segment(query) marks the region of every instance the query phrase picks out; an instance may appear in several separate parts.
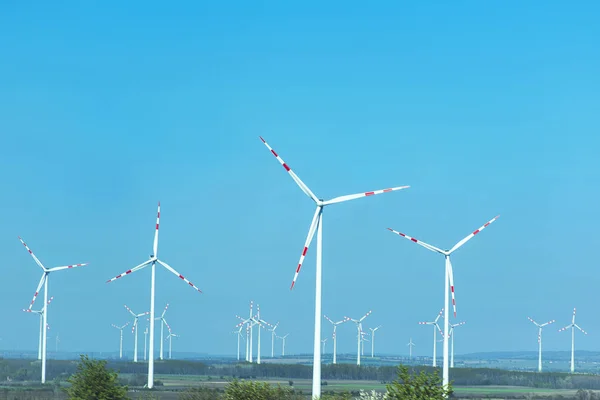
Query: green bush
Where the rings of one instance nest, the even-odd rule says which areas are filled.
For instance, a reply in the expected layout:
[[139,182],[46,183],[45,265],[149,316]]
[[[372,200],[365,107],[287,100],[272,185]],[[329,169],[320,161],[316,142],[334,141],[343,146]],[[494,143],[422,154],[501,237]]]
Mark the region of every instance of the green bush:
[[90,360],[86,355],[81,355],[81,359],[77,367],[77,372],[70,377],[67,381],[72,385],[65,389],[69,399],[76,400],[127,400],[127,387],[123,386],[119,383],[117,373],[106,368],[106,360]]
[[411,374],[406,366],[400,365],[397,370],[397,379],[390,384],[386,385],[387,391],[387,399],[422,400],[426,400],[445,399],[452,394],[452,388],[450,382],[447,388],[442,387],[442,379],[440,378],[437,370],[431,373],[427,373],[423,370],[418,374]]

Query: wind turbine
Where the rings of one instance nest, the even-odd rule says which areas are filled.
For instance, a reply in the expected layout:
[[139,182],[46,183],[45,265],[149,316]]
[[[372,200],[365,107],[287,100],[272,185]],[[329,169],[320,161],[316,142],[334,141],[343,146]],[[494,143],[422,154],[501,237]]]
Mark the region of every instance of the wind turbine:
[[585,331],[575,323],[576,308],[574,308],[573,313],[572,319],[572,323],[563,328],[560,329],[559,332],[567,330],[569,328],[571,328],[572,334],[572,338],[571,359],[570,370],[572,374],[574,371],[574,338],[575,328],[579,329],[580,331],[586,335],[587,335],[587,332]]
[[161,322],[160,337],[160,351],[159,356],[160,360],[163,360],[163,343],[164,341],[163,334],[165,322],[164,316],[169,306],[169,304],[167,303],[160,317],[157,317],[156,320],[160,320]]
[[149,344],[148,381],[147,386],[150,390],[154,385],[154,333],[155,311],[155,279],[156,263],[158,263],[185,282],[200,293],[202,293],[200,289],[193,284],[182,275],[165,262],[157,258],[158,254],[158,242],[160,211],[160,201],[158,207],[153,247],[153,253],[148,260],[107,281],[109,283],[127,275],[142,269],[149,265],[151,266],[150,310],[150,321]]
[[353,319],[348,317],[344,317],[344,318],[353,322],[356,324],[358,333],[357,348],[357,365],[360,365],[361,359],[361,344],[362,338],[361,334],[362,330],[362,321],[371,314],[371,310],[364,315],[364,316],[359,319]]
[[242,331],[243,327],[243,324],[238,324],[236,327],[240,326],[238,330],[235,330],[231,333],[235,333],[237,337],[237,359],[239,362],[240,358],[240,338],[243,339]]
[[369,335],[367,332],[361,330],[363,329],[361,328],[360,336],[361,350],[361,357],[364,356],[364,343],[370,341],[365,337]]
[[[19,239],[39,267],[43,269],[43,274],[40,280],[28,309],[31,310],[34,303],[43,285],[44,287],[44,305],[48,305],[48,288],[49,274],[57,271],[89,265],[87,263],[67,265],[68,266],[62,266],[51,268],[45,268],[43,265],[20,236]],[[42,356],[41,379],[41,383],[45,383],[46,381],[47,336],[47,329],[42,329],[43,334],[42,341]],[[48,314],[47,307],[44,307],[45,312],[43,314],[43,325],[48,327]]]
[[448,342],[449,322],[448,312],[449,306],[448,298],[449,296],[448,290],[450,286],[454,315],[456,318],[456,306],[454,290],[454,285],[452,265],[450,259],[450,255],[500,217],[498,215],[454,245],[450,250],[443,250],[402,233],[389,228],[389,230],[431,251],[436,252],[444,256],[445,260],[444,295],[444,305],[445,313],[444,320],[443,363],[443,376],[442,383],[444,387],[448,387],[449,379],[448,352]]
[[141,317],[149,314],[149,312],[146,312],[138,314],[134,313],[127,305],[124,305],[124,306],[130,314],[134,317],[134,321],[132,327],[132,334],[134,334],[134,357],[133,362],[136,363],[138,362],[138,319]]
[[282,340],[282,357],[286,356],[285,355],[285,341],[288,336],[289,336],[289,333],[281,337],[279,336],[276,337]]
[[433,326],[433,361],[432,366],[436,368],[437,358],[437,332],[438,330],[443,337],[443,333],[440,328],[437,322],[442,315],[444,311],[444,307],[441,310],[434,320],[435,321],[425,322],[419,322],[420,325],[429,325]]
[[322,353],[324,356],[325,352],[325,346],[328,339],[329,338],[326,338],[321,340],[322,346]]
[[147,343],[148,327],[146,326],[144,333],[144,361],[147,361]]
[[120,337],[119,354],[119,358],[122,359],[123,347],[123,329],[129,325],[129,323],[128,321],[125,325],[121,326],[120,327],[114,324],[112,324],[112,326],[120,331]]
[[293,289],[310,244],[316,231],[317,233],[315,297],[315,323],[313,349],[313,367],[312,398],[319,398],[321,395],[321,362],[320,351],[321,329],[321,300],[322,296],[321,292],[322,260],[322,220],[323,208],[326,206],[351,200],[407,188],[410,186],[404,186],[337,197],[330,200],[325,201],[317,197],[291,169],[284,161],[268,144],[261,136],[261,140],[304,193],[313,200],[316,205],[316,209],[308,233],[290,289]]
[[253,301],[250,301],[250,305],[249,318],[245,319],[238,315],[235,316],[242,321],[240,324],[236,325],[236,328],[245,324],[247,325],[246,334],[246,362],[253,362],[253,328],[254,324],[253,319],[254,315],[253,314]]
[[450,368],[454,368],[454,329],[459,326],[461,326],[465,324],[465,322],[459,322],[461,323],[453,324],[449,324],[450,327],[449,334],[451,338],[451,357]]
[[38,360],[42,360],[42,349],[43,327],[43,315],[47,306],[51,303],[54,297],[51,297],[48,301],[46,306],[39,310],[25,309],[22,310],[23,312],[34,313],[39,315],[40,319],[40,331],[39,335],[38,352]]
[[166,338],[165,340],[169,340],[169,359],[172,359],[172,338],[175,337],[179,337],[181,336],[174,334],[169,328],[169,334]]
[[275,335],[276,337],[275,331],[277,328],[279,324],[279,322],[276,323],[276,324],[270,327],[269,331],[271,331],[272,342],[271,351],[271,358],[274,358],[274,349]]
[[408,344],[406,345],[409,346],[409,360],[412,360],[412,350],[413,346],[415,346],[416,345],[412,342],[412,338],[410,338],[410,340]]
[[257,305],[257,313],[255,317],[253,317],[253,320],[254,324],[258,325],[258,339],[257,360],[257,364],[261,364],[261,330],[260,328],[266,329],[265,326],[273,326],[267,322],[260,317],[260,307],[261,306]]
[[538,372],[542,372],[542,329],[545,325],[546,326],[555,322],[555,320],[552,320],[542,324],[537,323],[537,322],[530,317],[527,317],[532,323],[538,327]]
[[375,328],[369,328],[371,332],[371,358],[374,358],[374,350],[375,336],[375,332],[382,327],[381,326],[381,325]]
[[349,319],[345,318],[342,320],[335,322],[325,315],[324,314],[324,318],[328,320],[333,326],[333,336],[332,334],[333,342],[333,348],[334,346],[333,353],[333,364],[337,364],[337,343],[336,332],[337,326],[345,322],[349,321]]

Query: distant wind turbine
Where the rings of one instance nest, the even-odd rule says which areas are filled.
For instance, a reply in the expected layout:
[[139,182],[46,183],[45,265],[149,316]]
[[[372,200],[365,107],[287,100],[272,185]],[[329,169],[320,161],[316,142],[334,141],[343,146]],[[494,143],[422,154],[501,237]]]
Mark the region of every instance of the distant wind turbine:
[[120,326],[120,327],[114,324],[111,326],[119,330],[120,334],[119,354],[119,358],[122,359],[123,349],[123,329],[129,325],[129,322],[128,322],[124,325]]
[[328,320],[333,326],[333,332],[332,336],[333,340],[333,364],[337,364],[337,337],[336,332],[337,326],[345,322],[349,321],[349,319],[345,318],[339,321],[335,322],[325,315],[324,314],[324,318]]
[[530,317],[527,317],[532,323],[538,327],[538,372],[542,372],[542,328],[555,322],[555,320],[552,320],[542,324],[537,323],[537,322]]
[[586,335],[587,335],[587,332],[585,331],[575,323],[576,310],[574,307],[572,319],[572,323],[563,328],[560,329],[559,332],[564,331],[570,328],[571,328],[572,334],[572,338],[571,359],[570,370],[572,374],[574,371],[574,340],[575,328],[579,329],[580,331]]
[[437,322],[442,315],[444,311],[443,307],[436,317],[433,321],[425,322],[419,322],[420,325],[431,325],[433,328],[433,359],[432,366],[435,367],[437,366],[437,332],[439,331],[442,336],[444,334],[443,333]]
[[454,368],[454,329],[459,326],[461,326],[465,324],[465,322],[459,322],[461,323],[453,324],[449,324],[450,328],[450,330],[449,334],[451,338],[451,359],[450,368]]
[[408,344],[406,345],[409,346],[409,360],[412,360],[412,352],[413,346],[415,346],[416,345],[412,342],[412,338],[410,338],[410,340]]
[[381,326],[381,325],[375,328],[369,328],[371,332],[371,358],[374,358],[374,350],[375,336],[375,332],[382,327]]

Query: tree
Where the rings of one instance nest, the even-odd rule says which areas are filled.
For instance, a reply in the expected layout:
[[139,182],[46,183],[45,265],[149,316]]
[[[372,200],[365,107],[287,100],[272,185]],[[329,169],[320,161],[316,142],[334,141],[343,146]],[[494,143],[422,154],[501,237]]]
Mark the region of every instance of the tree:
[[127,387],[123,386],[119,383],[117,373],[112,370],[106,368],[106,360],[90,360],[87,355],[81,355],[81,360],[77,367],[77,371],[66,381],[72,385],[65,389],[69,399],[76,400],[123,400],[127,399]]
[[304,397],[300,395],[296,395],[292,389],[283,387],[279,385],[273,386],[265,382],[243,381],[234,380],[227,385],[223,398],[226,400],[297,400],[304,399]]
[[387,391],[387,399],[421,400],[444,399],[449,397],[452,393],[451,383],[449,383],[447,388],[442,387],[442,381],[436,369],[433,373],[427,373],[423,370],[418,374],[411,374],[407,366],[400,365],[397,370],[397,379],[392,382],[392,384],[386,385]]

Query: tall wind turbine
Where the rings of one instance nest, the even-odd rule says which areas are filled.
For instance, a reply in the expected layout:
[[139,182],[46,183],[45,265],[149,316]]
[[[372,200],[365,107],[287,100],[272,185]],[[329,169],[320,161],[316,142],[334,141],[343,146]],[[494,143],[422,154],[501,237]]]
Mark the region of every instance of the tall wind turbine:
[[279,322],[277,322],[277,323],[269,328],[269,330],[271,333],[272,342],[271,351],[271,358],[274,358],[274,348],[275,336],[276,336],[275,332],[279,324]]
[[285,343],[286,339],[289,335],[289,333],[281,337],[279,336],[276,337],[282,340],[282,357],[286,356],[285,355]]
[[436,368],[437,358],[437,331],[439,331],[442,336],[444,335],[439,326],[437,322],[442,315],[444,311],[444,307],[441,310],[434,320],[435,321],[423,322],[419,322],[420,325],[431,325],[433,328],[433,361],[432,366]]
[[332,336],[333,340],[333,364],[337,364],[337,337],[336,332],[337,326],[345,322],[349,321],[349,319],[345,318],[339,321],[335,322],[325,315],[324,314],[324,318],[328,320],[333,326],[333,332]]
[[409,360],[412,360],[412,350],[413,346],[415,346],[416,345],[412,342],[412,338],[410,338],[410,340],[408,344],[406,345],[409,346]]
[[140,317],[144,316],[149,314],[149,312],[146,312],[138,314],[134,313],[127,305],[124,305],[124,306],[130,314],[134,317],[134,321],[132,327],[132,332],[134,335],[134,357],[133,362],[136,363],[138,362],[138,321]]
[[169,359],[172,359],[172,338],[175,337],[181,337],[178,335],[171,332],[173,331],[169,330],[169,334],[165,340],[169,340]]
[[374,358],[374,350],[375,336],[375,332],[382,327],[381,326],[381,325],[375,328],[369,328],[371,332],[371,358]]
[[454,329],[459,326],[461,326],[465,324],[465,322],[459,322],[461,323],[453,324],[449,324],[450,327],[449,334],[451,338],[451,357],[450,368],[454,368]]
[[322,353],[324,356],[325,352],[325,349],[326,343],[328,339],[329,338],[325,338],[321,340],[322,348]]
[[169,304],[167,303],[160,317],[157,317],[156,320],[160,320],[161,322],[160,337],[160,351],[159,356],[160,360],[163,360],[163,345],[164,339],[163,335],[165,323],[166,321],[164,317],[169,306]]
[[364,356],[364,343],[370,341],[365,337],[369,335],[367,332],[361,330],[363,329],[361,328],[360,336],[361,350],[361,357]]
[[[43,285],[44,287],[44,305],[48,305],[48,288],[49,274],[57,271],[79,267],[87,265],[87,263],[67,265],[68,266],[62,266],[51,268],[45,268],[43,265],[20,236],[19,239],[39,267],[43,270],[43,274],[40,280],[28,309],[31,310],[34,303]],[[42,349],[41,383],[45,383],[46,381],[47,336],[47,330],[43,328]],[[43,325],[48,327],[48,312],[47,307],[44,307],[45,312],[43,314]]]
[[357,347],[357,365],[360,365],[361,359],[361,353],[362,331],[362,321],[371,314],[371,310],[364,315],[364,316],[359,319],[354,319],[347,317],[343,317],[355,323],[357,327],[358,334]]
[[320,351],[321,329],[321,300],[322,238],[322,220],[323,208],[326,206],[351,200],[408,188],[408,186],[404,186],[337,197],[330,200],[325,201],[317,197],[291,169],[284,161],[268,144],[261,136],[261,140],[304,193],[314,201],[316,208],[308,233],[290,289],[293,289],[310,244],[316,231],[317,233],[316,268],[315,309],[315,323],[313,347],[313,367],[312,398],[319,398],[321,395],[321,362]]
[[559,332],[564,331],[570,328],[571,328],[572,336],[571,360],[570,369],[571,373],[575,372],[574,371],[574,338],[575,328],[579,329],[580,331],[586,335],[587,335],[587,332],[585,331],[575,323],[576,308],[574,308],[573,313],[572,319],[572,323],[563,328],[560,329]]
[[237,337],[237,359],[239,362],[240,358],[240,339],[245,339],[243,338],[242,329],[244,328],[243,324],[239,324],[235,327],[238,327],[239,325],[239,329],[233,331],[232,333],[235,333]]
[[128,322],[124,325],[120,326],[120,327],[114,324],[111,326],[119,330],[120,334],[119,356],[120,359],[122,359],[123,349],[123,329],[129,325],[129,322]]
[[254,324],[258,325],[258,337],[257,341],[258,345],[257,350],[257,364],[261,364],[261,328],[265,329],[265,325],[268,326],[270,325],[260,317],[260,307],[257,303],[257,312],[256,316],[252,319],[254,323]]
[[448,387],[449,379],[448,350],[448,342],[449,322],[449,318],[448,314],[449,304],[448,299],[449,295],[448,290],[450,288],[452,299],[452,303],[454,311],[454,315],[456,318],[456,306],[454,290],[454,285],[452,265],[450,259],[450,255],[500,217],[498,215],[454,245],[450,250],[443,250],[402,233],[389,228],[389,230],[433,252],[436,252],[444,256],[445,260],[444,295],[444,305],[445,313],[444,320],[443,363],[443,377],[442,382],[444,387]]
[[160,201],[158,207],[153,247],[153,253],[148,260],[107,281],[109,283],[127,275],[142,269],[149,265],[151,266],[150,310],[150,321],[149,344],[148,381],[147,386],[150,390],[154,385],[154,335],[155,313],[155,279],[156,263],[158,263],[185,282],[200,293],[202,293],[200,289],[193,284],[182,275],[165,262],[157,258],[158,254],[158,242],[160,211]]
[[552,320],[542,324],[537,323],[537,322],[530,317],[527,317],[532,323],[538,327],[538,372],[542,372],[542,328],[546,326],[555,322],[555,320]]
[[54,297],[51,297],[48,301],[46,305],[41,309],[40,310],[24,309],[21,311],[25,312],[38,314],[40,318],[40,330],[39,334],[38,353],[38,360],[42,360],[42,349],[43,327],[43,315],[47,306],[51,303]]

